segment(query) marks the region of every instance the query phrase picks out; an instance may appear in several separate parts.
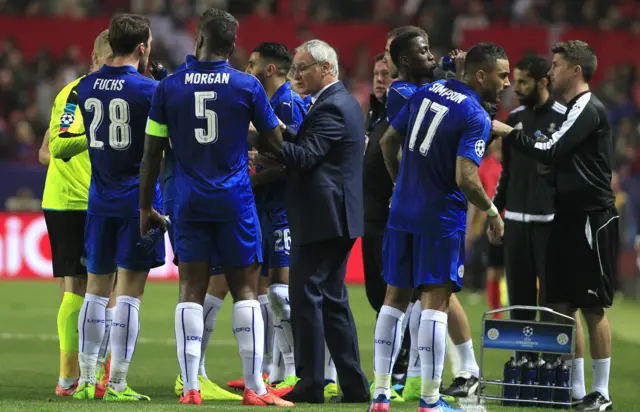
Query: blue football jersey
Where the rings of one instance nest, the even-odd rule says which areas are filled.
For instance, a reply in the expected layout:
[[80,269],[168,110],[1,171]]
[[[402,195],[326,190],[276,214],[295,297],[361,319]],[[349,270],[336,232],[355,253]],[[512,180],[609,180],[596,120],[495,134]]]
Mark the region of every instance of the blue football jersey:
[[[165,214],[173,214],[173,204],[175,196],[175,185],[173,180],[175,167],[175,159],[172,148],[169,146],[165,152],[164,175],[164,191],[163,196],[164,206],[163,206]],[[187,55],[186,60],[182,65],[178,67],[174,73],[185,69],[198,60],[192,55]]]
[[481,105],[479,96],[465,84],[456,80],[434,82],[421,87],[412,97],[391,125],[404,136],[403,156],[395,189],[393,193],[388,227],[412,233],[446,237],[459,230],[466,230],[466,201],[456,182],[456,158],[460,156],[467,157],[479,165],[483,156],[491,128],[490,118]]
[[[291,89],[290,83],[286,82],[274,93],[270,100],[270,104],[278,118],[286,125],[296,131],[298,131],[301,124],[306,113],[306,106],[301,97]],[[284,211],[284,191],[285,181],[283,180],[276,182],[254,189],[254,193],[258,209],[262,212],[271,211]],[[265,169],[258,165],[255,171],[260,172]]]
[[231,68],[227,61],[197,61],[187,68],[165,78],[158,87],[154,96],[147,126],[147,134],[163,137],[169,137],[176,161],[175,176],[176,194],[174,212],[178,220],[191,221],[235,221],[252,212],[255,204],[248,171],[248,152],[247,138],[250,121],[260,131],[272,130],[278,126],[279,122],[270,105],[264,89],[255,77]]
[[390,86],[387,95],[386,107],[387,121],[391,124],[395,118],[418,88],[415,84],[401,80],[395,80]]
[[306,111],[308,111],[312,105],[312,96],[309,95],[309,96],[304,97],[303,101],[305,106]]
[[[83,78],[78,85],[78,98],[88,140],[92,173],[87,212],[95,215],[129,217],[139,215],[139,172],[144,149],[146,119],[151,105],[151,101],[158,82],[143,76],[132,66],[113,67],[105,65],[98,71]],[[161,191],[157,183],[154,207],[161,209]]]

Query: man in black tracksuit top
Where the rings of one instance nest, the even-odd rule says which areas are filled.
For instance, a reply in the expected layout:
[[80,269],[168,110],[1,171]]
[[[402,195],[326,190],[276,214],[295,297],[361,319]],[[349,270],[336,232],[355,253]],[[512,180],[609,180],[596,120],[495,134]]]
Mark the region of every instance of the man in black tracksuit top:
[[393,184],[384,164],[379,141],[389,125],[386,119],[386,97],[387,89],[391,82],[388,65],[384,57],[384,52],[375,57],[373,93],[371,94],[369,110],[365,122],[366,142],[363,166],[363,186],[365,233],[362,239],[362,248],[366,295],[372,308],[378,313],[383,304],[386,291],[386,285],[382,276],[382,240],[389,213],[389,202],[393,189]]
[[[502,152],[503,156],[503,169],[493,202],[500,212],[504,211],[505,230],[504,235],[504,259],[510,305],[538,306],[538,292],[537,279],[540,278],[540,305],[544,305],[546,250],[551,232],[554,215],[555,175],[552,167],[545,165],[517,150],[508,139],[503,139]],[[557,102],[550,96],[548,72],[552,64],[545,57],[532,55],[524,58],[516,64],[514,73],[515,91],[522,105],[511,112],[507,119],[507,124],[513,128],[521,130],[528,136],[539,130],[551,136],[563,123],[566,107]],[[535,312],[518,312],[511,314],[522,320],[531,320],[535,318]]]
[[576,406],[576,410],[612,410],[612,404],[608,388],[611,359],[611,328],[604,312],[613,302],[613,282],[619,242],[618,231],[619,218],[615,205],[615,196],[611,186],[613,157],[612,136],[606,109],[597,97],[590,92],[588,84],[597,68],[597,59],[591,47],[582,41],[566,41],[553,46],[554,57],[550,74],[554,90],[561,92],[568,103],[565,119],[558,131],[552,134],[537,130],[532,137],[498,121],[493,121],[493,132],[506,138],[519,151],[531,157],[554,166],[556,174],[555,216],[547,256],[545,293],[547,302],[559,311],[574,316],[579,308],[586,320],[590,335],[593,376],[592,391]]

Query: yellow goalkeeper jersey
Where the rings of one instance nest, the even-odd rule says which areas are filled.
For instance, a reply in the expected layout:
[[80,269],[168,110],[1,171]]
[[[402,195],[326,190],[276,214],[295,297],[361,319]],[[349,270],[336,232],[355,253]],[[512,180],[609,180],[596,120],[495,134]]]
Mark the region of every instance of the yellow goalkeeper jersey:
[[49,149],[51,156],[46,179],[43,196],[42,208],[49,210],[87,210],[89,188],[91,176],[91,167],[82,116],[78,104],[77,85],[84,76],[67,85],[56,97],[52,111],[49,129],[50,138]]

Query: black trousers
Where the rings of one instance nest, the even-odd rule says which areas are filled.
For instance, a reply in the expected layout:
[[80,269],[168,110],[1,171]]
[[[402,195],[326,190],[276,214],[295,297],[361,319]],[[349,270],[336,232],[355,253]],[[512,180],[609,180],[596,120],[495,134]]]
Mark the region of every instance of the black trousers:
[[[552,230],[552,223],[522,222],[505,220],[504,245],[505,274],[507,281],[509,304],[513,305],[544,306],[546,301],[545,296],[545,269],[548,246]],[[512,314],[515,319],[524,320],[532,320],[534,312],[516,311]],[[539,296],[537,284],[538,279],[540,281]],[[542,319],[550,319],[545,315]]]
[[356,326],[350,309],[345,279],[347,262],[354,240],[346,238],[337,238],[306,245],[293,245],[291,249],[289,286],[290,290],[291,324],[294,337],[294,353],[296,365],[296,374],[301,380],[296,386],[297,392],[306,394],[308,399],[322,400],[324,388],[324,343],[325,339],[335,364],[341,387],[346,399],[367,399],[369,395],[369,386],[366,376],[361,370]]
[[383,278],[382,252],[383,238],[383,233],[378,234],[366,234],[362,237],[361,242],[366,295],[369,302],[374,311],[378,314],[383,304],[386,292],[386,284]]
[[[547,257],[548,246],[552,231],[552,223],[520,222],[505,219],[504,248],[505,274],[507,282],[509,305],[546,306],[545,291],[545,281],[546,277],[545,268]],[[536,311],[515,311],[510,314],[513,319],[524,320],[535,320]],[[516,352],[516,359],[526,356],[530,360],[536,360],[540,354],[532,352]],[[539,317],[544,321],[554,321],[553,317],[543,312]],[[553,359],[555,355],[544,355],[545,360]],[[537,283],[539,279],[540,284],[539,293]]]

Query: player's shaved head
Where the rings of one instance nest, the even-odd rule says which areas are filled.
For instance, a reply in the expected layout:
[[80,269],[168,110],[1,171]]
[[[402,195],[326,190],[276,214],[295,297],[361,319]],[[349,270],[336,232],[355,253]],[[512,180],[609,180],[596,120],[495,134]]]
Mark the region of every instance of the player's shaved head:
[[204,43],[201,46],[207,54],[227,57],[231,55],[234,49],[239,23],[230,13],[219,9],[210,9],[210,15],[207,22],[203,24],[201,32],[202,37],[198,39],[198,43]]
[[109,31],[108,29],[101,32],[96,38],[94,42],[94,48],[93,50],[98,56],[106,58],[112,55],[112,51],[110,46],[108,37],[109,35]]
[[113,53],[109,43],[109,39],[108,38],[109,34],[109,30],[104,30],[97,36],[94,42],[94,47],[91,56],[91,62],[89,72],[97,71],[102,65],[107,64],[109,60],[113,57]]

